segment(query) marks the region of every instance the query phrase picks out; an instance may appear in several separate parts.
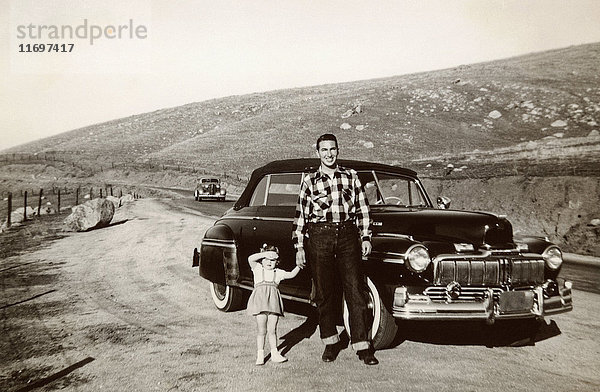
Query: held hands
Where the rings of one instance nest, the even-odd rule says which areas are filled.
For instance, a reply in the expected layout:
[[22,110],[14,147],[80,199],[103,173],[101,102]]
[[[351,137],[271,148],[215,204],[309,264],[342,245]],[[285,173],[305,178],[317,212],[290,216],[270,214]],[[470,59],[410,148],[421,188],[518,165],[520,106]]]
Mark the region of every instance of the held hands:
[[372,248],[371,242],[369,241],[362,241],[362,256],[364,257],[368,256],[371,252]]
[[306,261],[305,252],[303,248],[298,248],[296,252],[296,264],[299,268],[303,269],[306,265]]

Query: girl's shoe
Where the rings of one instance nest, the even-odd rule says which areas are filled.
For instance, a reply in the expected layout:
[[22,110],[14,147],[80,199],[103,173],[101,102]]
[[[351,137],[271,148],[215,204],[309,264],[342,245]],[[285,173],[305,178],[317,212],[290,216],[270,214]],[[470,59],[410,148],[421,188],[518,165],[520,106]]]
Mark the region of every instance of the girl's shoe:
[[257,353],[256,365],[263,365],[264,363],[264,350],[258,350]]
[[271,361],[278,363],[286,362],[287,360],[287,358],[283,356],[276,350],[271,350]]

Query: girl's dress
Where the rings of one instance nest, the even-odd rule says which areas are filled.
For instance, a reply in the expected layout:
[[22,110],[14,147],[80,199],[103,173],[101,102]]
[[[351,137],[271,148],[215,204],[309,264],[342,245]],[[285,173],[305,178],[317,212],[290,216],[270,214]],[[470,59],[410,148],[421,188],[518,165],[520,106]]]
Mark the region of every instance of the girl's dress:
[[[273,281],[266,281],[264,269],[261,264],[257,264],[253,271],[255,278],[254,290],[252,292],[249,298],[247,307],[248,313],[254,316],[261,313],[274,314],[280,316],[284,316],[283,301],[278,288],[277,277],[276,278],[277,272],[285,273],[285,271],[278,269],[273,270]],[[256,278],[258,273],[260,273],[261,279],[257,282]]]

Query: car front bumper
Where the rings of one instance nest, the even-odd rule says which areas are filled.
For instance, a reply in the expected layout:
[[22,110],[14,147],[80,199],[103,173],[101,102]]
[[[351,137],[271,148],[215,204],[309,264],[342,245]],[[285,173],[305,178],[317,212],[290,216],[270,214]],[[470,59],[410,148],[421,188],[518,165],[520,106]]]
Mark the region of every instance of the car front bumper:
[[434,301],[426,295],[407,294],[405,287],[397,287],[394,293],[394,299],[392,313],[395,318],[406,320],[483,320],[490,324],[497,319],[513,319],[540,318],[551,315],[571,311],[572,307],[571,282],[565,282],[564,286],[558,289],[557,295],[545,298],[542,286],[537,286],[529,290],[503,292],[495,296],[493,290],[489,288],[485,290],[484,299],[477,301],[473,300],[467,301],[456,300]]
[[222,199],[226,197],[226,195],[222,194],[213,194],[203,193],[199,193],[195,196],[200,198],[215,199]]

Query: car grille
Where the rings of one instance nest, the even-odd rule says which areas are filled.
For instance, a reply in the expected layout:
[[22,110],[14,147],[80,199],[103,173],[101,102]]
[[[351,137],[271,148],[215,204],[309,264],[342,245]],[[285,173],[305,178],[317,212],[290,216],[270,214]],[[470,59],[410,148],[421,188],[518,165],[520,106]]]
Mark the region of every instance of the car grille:
[[462,258],[458,259],[443,259],[438,262],[435,272],[435,283],[445,285],[452,282],[457,282],[463,286],[478,285],[488,286],[499,285],[510,285],[515,286],[533,284],[541,284],[544,280],[544,260],[538,259],[498,258],[491,259],[471,258]]
[[[477,300],[481,300],[486,296],[487,289],[483,287],[465,287],[461,288],[459,296],[457,298],[453,298],[453,300],[466,300],[470,301]],[[447,299],[446,288],[444,287],[432,287],[425,288],[424,294],[428,295],[431,300],[436,301],[444,301]],[[494,299],[498,301],[500,294],[504,291],[500,288],[493,288],[492,291],[493,291]]]

